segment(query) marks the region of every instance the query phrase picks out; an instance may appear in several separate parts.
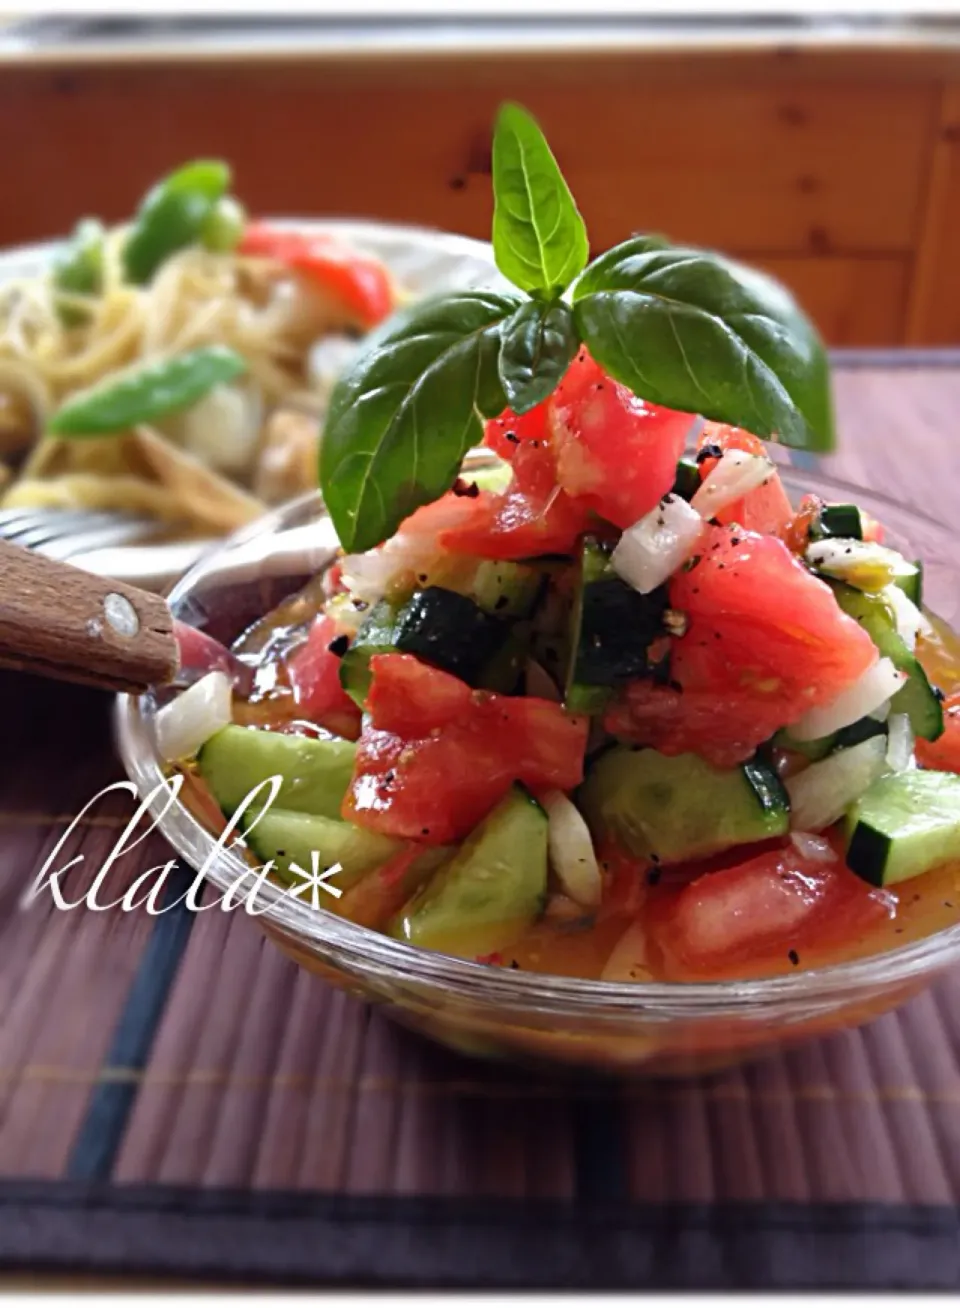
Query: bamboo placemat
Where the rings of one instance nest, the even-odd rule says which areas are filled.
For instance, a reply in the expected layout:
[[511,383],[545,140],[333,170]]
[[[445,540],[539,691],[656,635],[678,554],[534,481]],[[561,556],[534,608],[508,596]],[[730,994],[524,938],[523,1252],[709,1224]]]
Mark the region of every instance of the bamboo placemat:
[[[8,676],[0,679],[4,748],[0,761],[0,1271],[37,1270],[340,1285],[514,1287],[958,1288],[960,1272],[960,974],[951,978],[865,1029],[810,1043],[722,1076],[669,1083],[573,1083],[468,1061],[390,1025],[380,1013],[297,970],[243,914],[56,912],[47,894],[23,911],[20,898],[88,799],[122,774],[111,745],[110,703],[94,692]],[[837,470],[848,478],[899,489],[904,499],[950,519],[954,495],[946,470],[960,471],[953,428],[960,408],[960,366],[858,358],[841,364],[836,385],[844,447]],[[85,817],[56,860],[84,857],[62,884],[74,900],[88,887],[135,805],[118,791]],[[108,895],[116,900],[138,875],[173,856],[153,835],[115,864]]]

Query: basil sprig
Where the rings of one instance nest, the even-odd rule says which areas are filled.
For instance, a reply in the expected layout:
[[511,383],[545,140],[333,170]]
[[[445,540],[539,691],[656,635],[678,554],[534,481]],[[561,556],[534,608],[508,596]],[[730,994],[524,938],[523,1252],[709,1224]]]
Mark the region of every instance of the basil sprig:
[[441,496],[453,484],[465,453],[482,439],[482,420],[501,412],[507,401],[497,368],[501,323],[515,311],[520,301],[485,291],[428,298],[394,316],[369,340],[361,359],[334,389],[321,448],[320,471],[324,498],[344,548],[364,551],[382,541],[416,508]]
[[833,447],[833,421],[827,358],[816,332],[785,288],[769,277],[710,251],[674,246],[661,236],[635,236],[589,264],[586,228],[548,145],[529,113],[508,103],[498,115],[493,144],[494,254],[498,268],[523,294],[460,292],[424,299],[394,316],[366,341],[360,355],[334,392],[321,444],[320,486],[344,548],[362,551],[389,537],[412,510],[441,496],[454,482],[464,453],[482,437],[482,420],[509,407],[523,414],[551,395],[582,342],[607,372],[647,401],[739,426],[800,449],[823,452]]
[[782,284],[756,270],[703,250],[669,246],[659,238],[637,237],[610,250],[587,269],[573,288],[575,322],[582,339],[602,368],[646,400],[732,424],[800,449],[824,451],[832,447],[833,424],[826,356],[815,331]]

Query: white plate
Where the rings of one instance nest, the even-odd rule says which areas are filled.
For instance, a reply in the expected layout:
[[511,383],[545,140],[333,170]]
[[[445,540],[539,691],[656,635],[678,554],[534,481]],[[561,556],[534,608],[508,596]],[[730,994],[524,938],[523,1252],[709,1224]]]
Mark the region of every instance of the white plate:
[[[401,286],[416,296],[457,289],[512,289],[495,268],[490,244],[468,238],[425,228],[348,219],[317,220],[311,219],[265,219],[275,226],[338,236],[359,250],[378,257],[388,266]],[[152,589],[164,589],[217,541],[195,541],[94,550],[71,557],[70,562],[97,573]],[[42,273],[56,248],[55,242],[16,248],[0,255],[0,283]]]

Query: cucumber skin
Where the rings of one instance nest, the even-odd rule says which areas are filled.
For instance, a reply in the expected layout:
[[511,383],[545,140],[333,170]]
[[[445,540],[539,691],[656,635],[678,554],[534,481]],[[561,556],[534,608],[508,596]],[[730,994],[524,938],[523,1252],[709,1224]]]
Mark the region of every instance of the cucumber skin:
[[898,670],[907,673],[908,681],[891,699],[891,711],[908,714],[915,734],[929,741],[938,739],[945,728],[942,707],[919,661],[897,632],[894,617],[884,600],[879,595],[862,592],[842,582],[829,582],[842,610],[859,624],[875,644],[881,656],[890,658]]

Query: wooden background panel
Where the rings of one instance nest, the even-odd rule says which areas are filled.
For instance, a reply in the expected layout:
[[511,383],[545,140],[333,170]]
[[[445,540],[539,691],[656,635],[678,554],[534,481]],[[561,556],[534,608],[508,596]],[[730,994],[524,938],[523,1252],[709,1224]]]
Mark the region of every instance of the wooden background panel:
[[750,261],[779,278],[794,290],[802,305],[826,340],[835,344],[854,344],[865,347],[889,345],[900,337],[912,263],[908,255],[883,257],[768,257],[761,254],[749,257]]
[[522,88],[524,100],[540,118],[586,214],[595,246],[605,248],[641,226],[734,251],[900,251],[913,244],[928,133],[937,98],[929,87],[905,85],[646,84],[639,64],[634,80],[606,82],[601,74],[572,88],[547,66],[530,79],[509,66],[495,82],[468,67],[455,85],[437,65],[424,65],[420,81],[392,80],[389,66],[378,77],[328,78],[324,66],[297,70],[271,65],[252,69],[80,68],[67,75],[38,71],[6,74],[0,86],[0,149],[6,157],[19,156],[20,183],[3,196],[0,241],[21,240],[67,227],[81,207],[119,219],[153,176],[191,154],[222,153],[235,161],[241,191],[258,210],[369,215],[434,224],[480,236],[490,230],[489,135],[497,104]]
[[960,341],[960,85],[949,85],[944,88],[935,135],[935,143],[905,331],[906,339],[911,344],[954,344]]
[[154,178],[191,155],[222,154],[235,164],[237,190],[255,212],[363,215],[431,225],[485,237],[491,221],[489,129],[498,103],[519,93],[542,121],[588,221],[596,250],[641,229],[661,230],[676,239],[722,248],[759,262],[789,282],[832,344],[942,343],[960,338],[960,316],[941,270],[960,260],[960,125],[957,92],[945,99],[942,61],[863,54],[824,61],[769,50],[753,56],[559,56],[374,59],[118,64],[5,68],[0,79],[0,154],[17,160],[17,187],[5,187],[0,212],[0,246],[62,234],[83,211],[121,220]]

